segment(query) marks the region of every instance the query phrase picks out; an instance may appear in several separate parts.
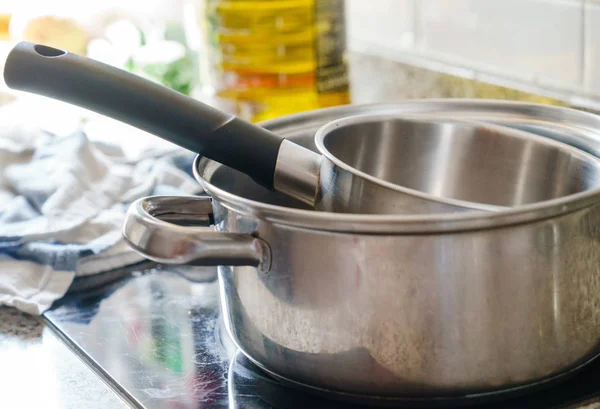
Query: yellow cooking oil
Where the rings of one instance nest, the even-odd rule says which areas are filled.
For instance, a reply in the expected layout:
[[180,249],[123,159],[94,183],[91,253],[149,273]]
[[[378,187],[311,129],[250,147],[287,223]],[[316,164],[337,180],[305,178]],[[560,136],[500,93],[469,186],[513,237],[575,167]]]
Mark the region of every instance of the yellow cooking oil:
[[8,40],[9,38],[9,30],[10,22],[12,15],[7,12],[3,12],[0,8],[0,41],[3,40]]
[[228,102],[236,114],[256,122],[292,113],[349,103],[348,71],[345,58],[346,44],[345,29],[344,0],[205,0],[206,33],[208,41],[209,76],[217,98]]

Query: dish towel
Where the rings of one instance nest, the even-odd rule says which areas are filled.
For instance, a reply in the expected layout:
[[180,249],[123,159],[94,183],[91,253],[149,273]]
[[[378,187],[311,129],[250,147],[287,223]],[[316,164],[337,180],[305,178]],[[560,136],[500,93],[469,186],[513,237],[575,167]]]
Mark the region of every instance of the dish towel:
[[122,238],[121,231],[125,213],[130,203],[138,198],[151,195],[193,195],[202,191],[190,173],[194,154],[187,151],[175,149],[159,155],[155,152],[129,162],[119,146],[90,140],[83,131],[64,136],[58,136],[20,124],[0,124],[0,304],[15,307],[30,314],[39,315],[65,294],[75,277],[96,274],[140,262],[144,259],[129,248]]

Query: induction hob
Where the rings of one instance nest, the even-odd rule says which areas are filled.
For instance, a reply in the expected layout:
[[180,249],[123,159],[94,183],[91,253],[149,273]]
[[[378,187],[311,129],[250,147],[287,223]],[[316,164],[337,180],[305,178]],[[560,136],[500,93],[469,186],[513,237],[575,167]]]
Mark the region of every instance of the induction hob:
[[[227,334],[221,316],[216,268],[184,267],[167,269],[153,266],[145,270],[138,266],[111,276],[120,278],[113,282],[96,287],[77,284],[81,290],[65,297],[43,316],[66,343],[132,406],[149,409],[251,409],[366,408],[363,406],[329,400],[281,384],[265,373],[239,352]],[[600,407],[600,359],[570,377],[545,389],[482,405],[473,400],[465,399],[445,402],[443,406],[480,408],[577,408]]]

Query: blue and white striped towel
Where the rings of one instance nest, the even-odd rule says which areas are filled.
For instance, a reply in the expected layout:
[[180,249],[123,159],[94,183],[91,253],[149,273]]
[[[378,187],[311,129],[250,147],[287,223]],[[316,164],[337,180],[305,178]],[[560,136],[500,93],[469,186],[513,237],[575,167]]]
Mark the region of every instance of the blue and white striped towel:
[[182,150],[171,151],[169,155],[148,157],[129,163],[120,147],[92,141],[82,132],[63,137],[57,137],[21,124],[5,126],[0,125],[0,304],[12,306],[31,314],[41,314],[56,300],[64,295],[75,277],[97,274],[143,260],[125,244],[120,234],[125,213],[131,201],[144,196],[158,194],[197,194],[202,190],[190,174],[193,154]]

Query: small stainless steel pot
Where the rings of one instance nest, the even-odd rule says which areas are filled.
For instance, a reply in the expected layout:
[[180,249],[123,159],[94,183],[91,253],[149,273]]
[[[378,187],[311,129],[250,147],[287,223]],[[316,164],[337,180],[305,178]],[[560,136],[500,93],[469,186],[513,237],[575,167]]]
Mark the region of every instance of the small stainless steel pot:
[[[131,205],[122,233],[132,247],[148,258],[162,262],[218,265],[224,316],[229,333],[242,351],[262,368],[283,379],[348,398],[365,397],[384,403],[401,401],[422,402],[460,396],[487,396],[549,381],[597,356],[600,338],[600,191],[591,190],[498,212],[479,212],[407,216],[353,215],[318,212],[282,194],[263,189],[245,175],[210,160],[198,158],[193,171],[210,197],[146,198]],[[595,115],[556,107],[494,101],[428,100],[385,105],[342,107],[316,111],[270,121],[262,125],[311,149],[314,132],[329,120],[358,113],[411,113],[481,120],[533,131],[574,145],[598,156],[600,152],[600,119]],[[203,224],[211,220],[215,228],[185,226],[181,224]]]
[[[399,214],[461,212],[473,210],[499,210],[506,206],[556,197],[581,188],[572,184],[573,162],[586,161],[584,155],[567,146],[521,131],[449,117],[410,118],[394,116],[386,118],[357,117],[338,121],[325,127],[315,137],[319,153],[306,149],[281,135],[216,109],[168,88],[127,72],[91,59],[39,44],[20,42],[8,55],[4,72],[5,83],[11,88],[39,94],[83,107],[135,126],[218,162],[250,175],[260,185],[303,201],[319,210],[349,213]],[[544,186],[565,185],[564,190],[539,192],[539,176],[557,178],[554,185],[545,181]],[[338,152],[350,161],[352,165],[337,157]]]
[[335,212],[344,212],[348,209],[364,214],[409,214],[438,213],[474,210],[500,211],[509,207],[553,199],[600,187],[599,169],[600,163],[598,158],[568,145],[536,134],[490,124],[481,124],[458,120],[413,120],[406,114],[364,114],[345,117],[329,122],[316,132],[315,141],[318,151],[324,156],[320,168],[320,185],[317,198],[317,208]]

